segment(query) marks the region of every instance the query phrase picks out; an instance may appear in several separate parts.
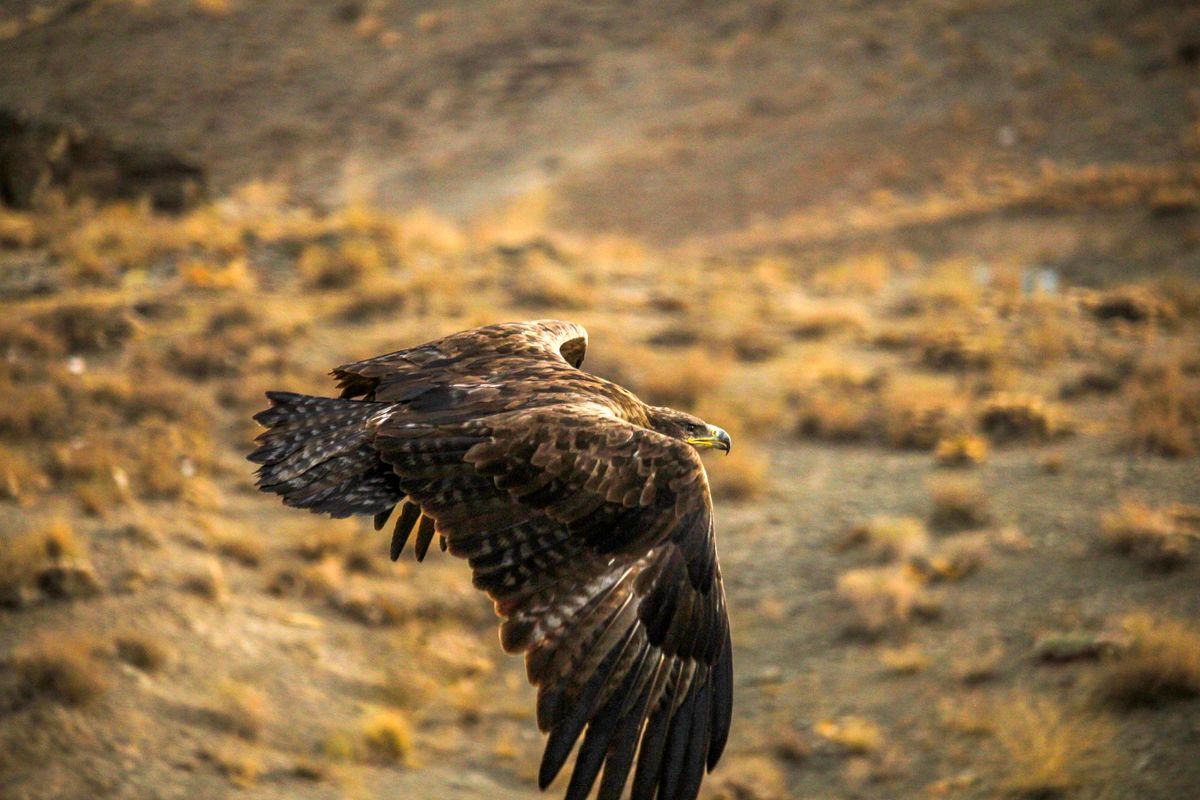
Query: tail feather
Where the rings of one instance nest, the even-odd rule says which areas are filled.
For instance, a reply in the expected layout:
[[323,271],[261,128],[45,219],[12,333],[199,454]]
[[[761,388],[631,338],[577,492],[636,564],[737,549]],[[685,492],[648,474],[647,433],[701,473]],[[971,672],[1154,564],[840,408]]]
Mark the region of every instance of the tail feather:
[[286,505],[343,518],[355,514],[386,515],[405,497],[393,469],[381,460],[372,443],[373,432],[367,422],[387,404],[353,400],[315,397],[285,392],[270,392],[266,395],[273,405],[255,416],[255,420],[268,429],[257,437],[258,448],[247,457],[258,465],[257,484],[261,490],[280,495]]

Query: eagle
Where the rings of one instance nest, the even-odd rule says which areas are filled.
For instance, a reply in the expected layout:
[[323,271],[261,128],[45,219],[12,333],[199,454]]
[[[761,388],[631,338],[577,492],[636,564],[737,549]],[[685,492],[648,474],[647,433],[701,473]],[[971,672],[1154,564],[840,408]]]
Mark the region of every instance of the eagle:
[[537,689],[536,722],[547,738],[537,780],[543,790],[554,780],[582,736],[565,797],[570,800],[586,799],[599,777],[598,800],[618,800],[632,776],[632,800],[691,800],[722,755],[730,729],[733,684],[730,627],[715,538],[713,504],[700,449],[731,450],[727,432],[683,411],[649,405],[623,387],[581,369],[589,338],[584,328],[571,322],[543,320],[485,326],[332,370],[341,394],[336,398],[268,391],[271,406],[254,417],[264,427],[253,453],[259,490],[280,495],[286,505],[336,517],[371,515],[379,531],[395,513],[390,554],[395,561],[411,537],[417,562],[423,560],[435,536],[441,548],[468,561],[475,586],[490,595],[500,619],[500,643],[507,653],[524,653],[528,678]]

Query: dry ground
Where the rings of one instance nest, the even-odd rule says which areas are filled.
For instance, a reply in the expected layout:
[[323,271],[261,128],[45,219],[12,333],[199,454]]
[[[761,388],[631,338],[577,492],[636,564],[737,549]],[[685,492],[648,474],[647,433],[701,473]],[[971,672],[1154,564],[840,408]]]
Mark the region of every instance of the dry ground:
[[196,156],[213,175],[216,199],[176,218],[137,206],[56,203],[0,218],[0,798],[534,797],[540,745],[521,663],[499,653],[491,610],[457,561],[434,550],[424,564],[388,562],[386,538],[361,521],[329,521],[286,509],[254,491],[246,454],[266,388],[329,392],[329,367],[485,322],[561,315],[587,325],[593,341],[586,365],[655,401],[690,408],[734,434],[734,454],[709,460],[737,654],[736,720],[728,755],[704,788],[706,798],[1186,798],[1200,786],[1200,479],[1200,206],[1193,10],[1168,4],[1006,2],[824,5],[803,19],[789,5],[549,12],[535,4],[473,5],[248,3],[201,1],[61,4],[40,17],[33,2],[6,7],[0,99]]

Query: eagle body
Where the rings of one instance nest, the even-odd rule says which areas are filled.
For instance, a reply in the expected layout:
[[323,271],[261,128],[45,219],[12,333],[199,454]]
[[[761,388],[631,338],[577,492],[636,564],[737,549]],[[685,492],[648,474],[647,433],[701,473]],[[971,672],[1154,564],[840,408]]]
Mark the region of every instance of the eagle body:
[[630,780],[633,800],[675,800],[697,796],[704,772],[716,766],[727,740],[732,710],[732,657],[725,597],[717,560],[711,496],[698,448],[730,449],[726,433],[684,412],[645,404],[629,390],[580,369],[587,347],[587,331],[573,323],[550,320],[487,326],[337,368],[338,399],[271,391],[271,407],[254,417],[265,428],[250,459],[258,464],[258,488],[281,496],[285,504],[336,517],[372,515],[378,529],[395,517],[390,555],[396,559],[411,538],[416,559],[422,560],[436,535],[442,548],[469,561],[475,585],[492,597],[501,622],[500,644],[509,653],[524,653],[529,680],[538,687],[537,722],[548,738],[538,777],[542,789],[553,780],[582,736],[566,795],[569,800],[585,799],[599,779],[598,799],[617,800]]

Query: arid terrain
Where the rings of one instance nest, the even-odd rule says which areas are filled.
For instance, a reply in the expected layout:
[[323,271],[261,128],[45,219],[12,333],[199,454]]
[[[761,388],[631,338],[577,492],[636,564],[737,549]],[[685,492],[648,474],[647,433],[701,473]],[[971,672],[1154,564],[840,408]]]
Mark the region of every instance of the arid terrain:
[[299,0],[13,0],[0,6],[0,386],[0,798],[534,798],[542,743],[522,662],[500,652],[491,603],[472,587],[466,565],[434,548],[423,563],[388,561],[388,537],[365,520],[333,521],[288,509],[254,489],[249,453],[268,388],[332,395],[331,367],[484,323],[558,316],[585,324],[592,339],[584,367],[627,385],[649,401],[689,409],[732,432],[732,454],[708,458],[738,671],[732,739],[702,798],[1185,798],[1200,795],[1200,9],[1186,2],[1035,3],[1018,0],[787,3],[307,2]]

